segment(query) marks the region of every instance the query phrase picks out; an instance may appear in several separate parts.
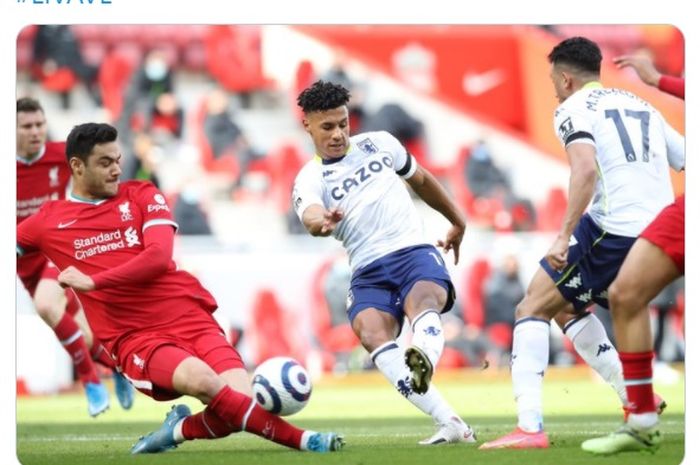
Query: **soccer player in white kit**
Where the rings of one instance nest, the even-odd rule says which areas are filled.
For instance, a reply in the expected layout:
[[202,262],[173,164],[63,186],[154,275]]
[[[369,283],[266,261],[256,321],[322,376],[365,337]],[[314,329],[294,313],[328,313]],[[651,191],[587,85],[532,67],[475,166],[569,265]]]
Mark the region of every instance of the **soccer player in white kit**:
[[[511,372],[518,413],[518,425],[513,432],[484,444],[479,448],[548,448],[549,440],[543,428],[542,407],[542,381],[548,362],[550,320],[561,312],[576,315],[570,322],[570,328],[585,334],[590,352],[586,360],[598,371],[622,379],[619,357],[594,314],[585,315],[585,309],[594,302],[608,308],[607,290],[637,236],[674,197],[668,167],[680,170],[684,164],[684,140],[651,105],[626,90],[603,87],[599,81],[602,56],[599,47],[587,38],[575,37],[563,41],[550,52],[551,77],[560,105],[555,112],[554,128],[567,153],[571,167],[568,206],[562,226],[554,243],[542,260],[525,296],[516,309]],[[622,384],[616,387],[622,398],[625,389]],[[603,356],[599,362],[595,355]]]
[[[453,410],[430,382],[434,369],[440,358],[444,344],[440,314],[450,309],[454,301],[454,289],[440,252],[424,239],[421,223],[404,181],[430,206],[443,215],[452,224],[445,238],[437,242],[444,252],[453,251],[457,263],[466,219],[436,179],[418,164],[395,137],[384,131],[363,133],[350,137],[347,106],[350,96],[346,88],[329,82],[317,81],[298,96],[298,103],[304,113],[303,123],[315,146],[316,156],[304,166],[296,177],[292,199],[297,215],[312,236],[332,236],[341,241],[348,253],[353,274],[348,299],[348,316],[354,331],[378,368],[397,390],[419,409],[433,418],[439,429],[432,437],[420,442],[425,445],[460,442],[475,443],[475,433]],[[412,345],[403,352],[396,341],[405,317],[409,318],[413,332]]]

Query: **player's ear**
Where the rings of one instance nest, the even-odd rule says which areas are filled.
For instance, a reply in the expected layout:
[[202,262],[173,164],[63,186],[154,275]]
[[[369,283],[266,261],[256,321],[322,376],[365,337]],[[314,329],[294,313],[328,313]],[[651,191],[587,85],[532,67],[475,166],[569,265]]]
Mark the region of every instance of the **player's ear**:
[[302,118],[302,123],[305,131],[310,134],[311,133],[310,126],[310,122],[307,116],[308,115],[304,115],[303,120]]
[[80,158],[76,157],[71,157],[69,160],[69,165],[73,173],[78,175],[82,175],[83,173],[84,168],[84,164]]

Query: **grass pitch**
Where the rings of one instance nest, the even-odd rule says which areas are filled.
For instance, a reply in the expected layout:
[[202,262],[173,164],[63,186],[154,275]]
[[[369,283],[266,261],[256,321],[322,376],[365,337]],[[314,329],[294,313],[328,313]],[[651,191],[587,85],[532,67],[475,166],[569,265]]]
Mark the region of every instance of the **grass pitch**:
[[[139,436],[155,429],[160,425],[172,403],[157,403],[139,394],[132,411],[121,411],[114,400],[112,409],[94,420],[87,416],[85,402],[82,394],[21,398],[17,402],[17,454],[22,464],[80,465],[85,464],[204,464],[208,465],[227,464],[363,464],[498,464],[535,463],[539,465],[586,464],[680,464],[684,455],[684,410],[683,383],[657,386],[657,390],[670,405],[663,417],[664,443],[657,454],[629,453],[611,457],[595,457],[580,451],[580,443],[585,439],[612,431],[622,420],[616,395],[608,386],[594,379],[588,369],[550,370],[545,379],[545,422],[552,444],[549,450],[515,451],[479,451],[476,447],[463,444],[432,447],[418,446],[416,442],[434,433],[432,422],[404,400],[376,373],[326,379],[316,385],[307,409],[288,419],[301,427],[324,431],[330,430],[344,433],[347,447],[340,453],[326,454],[301,453],[281,447],[246,433],[236,434],[221,440],[187,442],[175,450],[155,455],[130,456],[128,450]],[[511,431],[515,424],[514,407],[508,373],[494,370],[490,372],[469,371],[438,374],[435,383],[454,408],[476,429],[479,444]],[[201,408],[196,401],[186,400],[195,412]]]

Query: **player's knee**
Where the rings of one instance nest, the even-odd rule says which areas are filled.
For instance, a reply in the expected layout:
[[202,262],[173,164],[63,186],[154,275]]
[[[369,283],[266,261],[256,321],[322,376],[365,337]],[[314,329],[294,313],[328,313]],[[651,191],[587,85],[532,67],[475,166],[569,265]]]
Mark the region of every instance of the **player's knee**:
[[198,370],[198,372],[190,374],[187,381],[186,390],[188,394],[199,399],[212,399],[225,383],[220,378],[213,370]]
[[623,282],[616,281],[608,288],[608,298],[611,310],[618,313],[627,313],[636,311],[637,309],[645,306],[640,296],[640,292],[636,291],[630,286]]
[[515,312],[515,318],[516,320],[527,317],[533,316],[533,311],[532,307],[529,303],[527,297],[525,297],[516,305]]
[[35,299],[34,304],[35,309],[39,316],[52,327],[59,322],[63,314],[64,309],[60,302],[56,302],[44,299]]
[[394,339],[392,332],[386,328],[375,328],[369,329],[363,328],[360,332],[359,337],[362,344],[369,352],[371,352],[383,344]]

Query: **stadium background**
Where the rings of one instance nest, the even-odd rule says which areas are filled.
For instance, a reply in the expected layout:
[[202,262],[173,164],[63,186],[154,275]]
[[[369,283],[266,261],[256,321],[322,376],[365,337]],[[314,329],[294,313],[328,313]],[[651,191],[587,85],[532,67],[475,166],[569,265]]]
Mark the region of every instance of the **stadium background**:
[[[37,26],[24,27],[17,40],[18,94],[40,98],[48,116],[50,139],[63,139],[74,124],[90,120],[113,122],[120,128],[124,157],[142,161],[136,177],[155,177],[185,223],[202,213],[211,231],[207,234],[181,234],[176,243],[176,262],[199,277],[219,301],[217,316],[251,369],[264,358],[280,354],[295,356],[307,366],[317,381],[339,379],[347,373],[371,370],[365,354],[333,309],[341,308],[349,274],[339,242],[299,234],[299,223],[290,213],[289,196],[295,173],[313,152],[294,101],[297,93],[317,77],[328,77],[341,66],[360,112],[354,132],[363,124],[395,123],[381,111],[398,106],[415,131],[403,139],[410,151],[442,181],[467,212],[469,221],[459,266],[449,265],[459,296],[450,324],[453,340],[441,369],[482,370],[486,359],[497,378],[507,374],[508,323],[492,325],[485,310],[488,278],[512,255],[519,265],[519,281],[525,287],[550,242],[564,212],[568,173],[565,156],[554,136],[551,117],[556,104],[545,55],[562,36],[586,35],[604,48],[603,83],[629,89],[656,106],[676,129],[684,133],[684,103],[643,85],[632,72],[615,70],[610,59],[619,53],[649,53],[663,72],[683,74],[684,47],[681,32],[670,26],[607,25],[505,26],[293,26],[69,25],[84,61],[96,70],[95,80],[87,85],[70,71],[42,63],[33,55]],[[50,331],[34,313],[25,291],[17,286],[17,383],[19,396],[76,392],[70,363]],[[684,288],[680,282],[655,304],[655,328],[665,336],[659,341],[657,359],[666,363],[656,368],[657,383],[682,383]],[[125,117],[125,99],[145,56],[154,49],[163,56],[175,79],[171,99],[162,99],[156,112],[141,98]],[[216,157],[206,140],[205,115],[221,99],[245,138],[245,144]],[[468,182],[467,167],[480,139],[506,180],[507,187],[480,197]],[[553,326],[550,363],[568,367],[582,364],[567,341]],[[448,226],[444,219],[417,200],[429,240],[439,239]],[[570,372],[594,380],[588,369],[578,366]],[[684,191],[683,175],[673,177],[676,192]],[[55,354],[55,364],[46,364],[46,354]],[[240,162],[246,156],[253,157],[247,168]],[[596,312],[609,325],[606,311]]]

